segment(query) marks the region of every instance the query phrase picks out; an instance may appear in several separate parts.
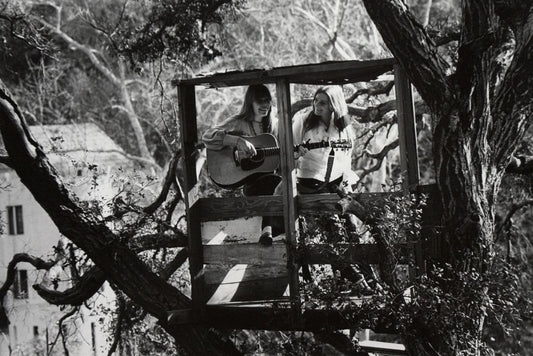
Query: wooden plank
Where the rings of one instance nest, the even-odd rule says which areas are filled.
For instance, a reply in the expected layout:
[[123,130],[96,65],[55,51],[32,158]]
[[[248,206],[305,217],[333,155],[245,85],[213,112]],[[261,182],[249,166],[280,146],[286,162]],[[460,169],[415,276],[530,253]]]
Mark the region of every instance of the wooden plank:
[[277,278],[271,278],[260,281],[250,281],[232,284],[212,285],[206,285],[206,295],[208,296],[207,305],[226,304],[242,302],[254,302],[268,300],[283,300],[288,302],[289,298],[283,295],[284,292],[288,283],[288,276]]
[[287,255],[285,244],[281,243],[275,243],[270,246],[265,246],[258,244],[239,244],[217,245],[204,245],[204,263],[207,264],[219,265],[238,264],[269,265],[285,265],[286,261],[286,253]]
[[[286,265],[253,265],[243,264],[229,265],[214,264],[204,266],[205,274],[205,283],[215,285],[226,283],[236,283],[244,281],[259,281],[263,279],[276,278],[287,276]],[[227,274],[231,270],[235,272],[235,273],[231,275]]]
[[359,61],[355,60],[351,61],[326,62],[322,63],[291,66],[260,70],[238,71],[220,73],[178,81],[177,84],[210,85],[214,87],[246,85],[265,83],[274,83],[281,79],[287,80],[290,83],[325,84],[344,84],[348,82],[368,81],[374,79],[378,76],[391,70],[394,63],[394,59],[378,59],[380,60]]
[[187,213],[187,228],[189,239],[189,266],[191,277],[191,285],[192,309],[195,315],[202,319],[204,312],[204,302],[203,257],[200,222],[200,210],[197,201],[197,181],[196,162],[194,153],[198,138],[196,118],[196,105],[195,90],[194,86],[186,85],[178,85],[179,118],[180,122],[182,147],[184,158],[185,175],[184,180],[185,201]]
[[276,82],[277,104],[279,125],[280,155],[280,167],[282,178],[282,200],[284,207],[284,219],[287,269],[289,278],[289,290],[291,305],[291,314],[295,321],[301,317],[301,305],[299,291],[299,278],[298,274],[299,266],[298,261],[294,253],[297,247],[297,210],[295,198],[297,196],[296,181],[296,171],[293,150],[294,145],[293,139],[291,113],[290,92],[290,85],[286,78],[282,78]]
[[213,198],[200,198],[198,203],[200,207],[202,221],[211,221],[237,219],[242,217],[265,216],[283,216],[283,205],[281,196],[251,196],[249,197],[235,197]]
[[392,355],[407,355],[407,353],[404,345],[400,344],[385,342],[366,340],[358,343],[362,350],[368,352],[381,354]]
[[257,280],[243,281],[239,283],[226,283],[218,285],[206,285],[206,294],[208,297],[207,305],[219,304],[225,304],[244,301],[253,302],[265,300],[280,300],[285,299],[287,302],[289,299],[283,295],[287,285],[288,285],[288,275],[276,278],[269,278],[261,280]]
[[244,264],[230,265],[218,265],[206,265],[204,268],[205,279],[206,283],[205,292],[209,304],[216,304],[243,301],[255,301],[269,299],[282,299],[289,282],[285,264],[275,266],[251,265]]
[[[201,223],[202,239],[205,244],[221,244],[222,242],[226,244],[237,243],[257,243],[261,230],[261,217],[257,216],[255,217],[247,217],[229,220],[217,221],[206,221]],[[214,236],[220,236],[217,240],[213,241]],[[219,239],[224,235],[223,241]]]
[[[332,330],[339,329],[348,329],[353,327],[353,320],[349,319],[356,307],[352,310],[347,309],[342,311],[336,310],[303,310],[300,320],[296,321],[291,317],[291,309],[287,307],[282,303],[275,302],[261,306],[233,305],[208,305],[206,308],[206,313],[210,326],[219,328],[236,329],[269,330],[291,330],[314,331],[324,330],[324,328],[328,328]],[[354,305],[360,304],[363,300],[357,300],[353,300]],[[368,320],[373,320],[369,315]],[[371,325],[360,325],[363,327]]]

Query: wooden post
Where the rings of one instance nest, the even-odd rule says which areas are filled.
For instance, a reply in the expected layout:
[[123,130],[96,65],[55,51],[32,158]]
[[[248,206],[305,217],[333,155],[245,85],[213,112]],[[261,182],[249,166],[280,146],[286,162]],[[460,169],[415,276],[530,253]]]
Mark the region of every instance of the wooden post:
[[400,147],[401,169],[405,175],[403,180],[404,188],[414,193],[419,183],[419,172],[416,128],[414,104],[412,96],[412,91],[410,82],[402,68],[398,64],[394,65],[395,85],[398,126]]
[[284,216],[284,224],[286,233],[287,255],[287,264],[289,279],[289,285],[291,306],[293,314],[293,320],[296,324],[300,321],[301,313],[301,307],[299,291],[299,281],[298,274],[299,266],[295,254],[297,246],[297,215],[295,198],[297,194],[296,185],[296,175],[293,151],[293,143],[290,96],[290,83],[285,79],[281,79],[276,82],[277,102],[278,111],[281,167],[283,194]]
[[189,250],[189,266],[191,277],[191,291],[193,316],[198,321],[202,321],[205,314],[204,281],[203,270],[203,249],[201,235],[199,207],[198,201],[199,193],[199,184],[197,180],[196,163],[194,154],[198,140],[197,124],[196,119],[196,110],[195,87],[191,85],[178,84],[178,91],[179,113],[180,122],[182,147],[184,159],[185,176],[184,187],[184,196],[187,212],[188,246]]
[[[406,192],[416,192],[420,181],[416,125],[415,112],[411,84],[404,70],[398,64],[394,65],[395,84],[397,115],[400,149],[401,170],[404,175],[403,187]],[[416,275],[425,271],[425,264],[423,256],[422,245],[421,240],[413,245],[414,260],[418,270],[409,269],[410,279]]]

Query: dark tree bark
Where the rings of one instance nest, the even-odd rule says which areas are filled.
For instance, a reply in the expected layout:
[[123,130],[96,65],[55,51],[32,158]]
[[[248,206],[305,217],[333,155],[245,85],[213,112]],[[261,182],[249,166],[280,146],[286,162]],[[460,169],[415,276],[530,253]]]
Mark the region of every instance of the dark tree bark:
[[105,274],[107,280],[116,285],[133,301],[159,320],[160,324],[175,338],[178,344],[192,354],[240,354],[234,345],[216,336],[206,327],[171,327],[167,321],[167,312],[171,310],[190,308],[190,300],[154,272],[138,258],[135,252],[122,243],[119,237],[106,227],[105,223],[88,211],[83,210],[65,187],[56,171],[49,161],[39,145],[32,137],[21,113],[5,86],[0,81],[0,131],[13,168],[39,204],[47,211],[61,233],[82,249]]
[[[532,118],[533,68],[532,64],[533,1],[498,1],[470,0],[462,1],[462,21],[457,64],[453,75],[448,74],[451,69],[439,55],[435,45],[423,28],[409,12],[402,0],[364,0],[365,6],[387,45],[427,104],[432,114],[434,164],[444,212],[442,224],[449,259],[457,269],[465,271],[483,271],[490,268],[493,256],[495,202],[502,177]],[[420,340],[406,340],[413,354],[454,354],[453,342],[446,346],[446,340],[436,340],[428,329],[418,334]],[[477,354],[484,320],[476,315],[480,310],[471,313],[477,320],[479,332],[472,351]],[[513,52],[509,66],[502,66],[497,57],[510,48]]]

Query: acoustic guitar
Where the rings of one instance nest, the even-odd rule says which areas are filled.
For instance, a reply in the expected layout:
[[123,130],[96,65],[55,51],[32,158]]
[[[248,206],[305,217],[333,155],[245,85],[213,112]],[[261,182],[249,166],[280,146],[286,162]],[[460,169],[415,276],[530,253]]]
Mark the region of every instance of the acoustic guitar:
[[[256,178],[259,175],[273,172],[279,167],[280,161],[279,153],[280,151],[276,137],[271,134],[266,133],[255,136],[244,136],[244,138],[254,145],[257,153],[255,156],[248,158],[239,157],[238,149],[231,147],[225,147],[221,150],[207,150],[207,167],[209,175],[215,184],[223,188],[237,188]],[[326,141],[325,140],[318,142],[307,142],[293,147],[296,152],[300,146],[304,147],[310,150],[313,149],[330,147],[335,148],[348,149],[352,147],[351,141],[347,140],[332,140]]]

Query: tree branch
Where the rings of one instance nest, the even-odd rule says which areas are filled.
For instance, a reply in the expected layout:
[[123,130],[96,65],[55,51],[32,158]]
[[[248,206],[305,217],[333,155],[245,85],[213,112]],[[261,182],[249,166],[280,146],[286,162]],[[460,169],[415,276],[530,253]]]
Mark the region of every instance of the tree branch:
[[[88,270],[79,278],[74,286],[66,290],[62,291],[51,290],[39,284],[33,285],[33,287],[42,298],[51,304],[58,305],[69,305],[78,306],[93,296],[100,288],[106,280],[105,274],[100,268],[93,266]],[[135,251],[139,252],[152,249],[187,246],[187,236],[183,234],[181,236],[157,234],[149,235],[137,236],[128,242],[128,246]],[[181,266],[188,257],[187,249],[184,248],[178,252],[175,258],[164,270],[159,273],[161,277],[167,280],[174,271]]]
[[525,156],[514,156],[509,164],[506,169],[506,173],[529,174],[533,173],[533,156]]
[[3,284],[0,288],[0,331],[4,331],[7,330],[9,324],[9,320],[3,304],[3,300],[12,284],[14,283],[16,272],[16,264],[23,262],[28,263],[32,265],[37,269],[43,269],[48,270],[57,262],[53,261],[45,261],[40,258],[32,256],[26,253],[18,253],[13,256],[7,267],[7,274]]
[[405,71],[420,94],[434,113],[449,109],[449,99],[453,97],[453,92],[448,84],[447,77],[448,65],[438,52],[437,48],[422,26],[413,17],[402,0],[363,0],[369,15],[381,34],[388,48]]
[[506,228],[510,223],[513,216],[516,212],[523,208],[527,206],[533,205],[533,200],[526,200],[517,204],[513,204],[510,209],[506,216],[503,220],[499,225],[497,229],[496,235],[498,236],[504,228]]
[[180,150],[173,155],[173,156],[169,164],[168,170],[164,180],[162,189],[159,195],[153,203],[143,208],[143,212],[147,214],[151,214],[155,212],[161,205],[166,199],[171,186],[176,178],[175,176],[178,163],[181,154]]
[[182,248],[176,255],[174,259],[166,266],[162,269],[159,273],[160,276],[165,279],[169,279],[176,270],[182,266],[189,256],[188,252],[188,248]]
[[35,291],[45,300],[49,303],[55,305],[68,305],[77,306],[81,305],[95,294],[106,280],[104,271],[97,267],[92,267],[84,273],[73,287],[63,291],[58,291],[49,289],[39,284],[32,285]]
[[391,90],[394,86],[394,81],[390,81],[383,85],[378,85],[374,87],[366,88],[357,90],[357,91],[348,98],[346,100],[347,104],[351,104],[358,97],[362,95],[373,96],[381,95],[382,94],[389,95]]
[[0,163],[1,163],[11,168],[12,168],[12,164],[11,159],[7,156],[0,156]]

